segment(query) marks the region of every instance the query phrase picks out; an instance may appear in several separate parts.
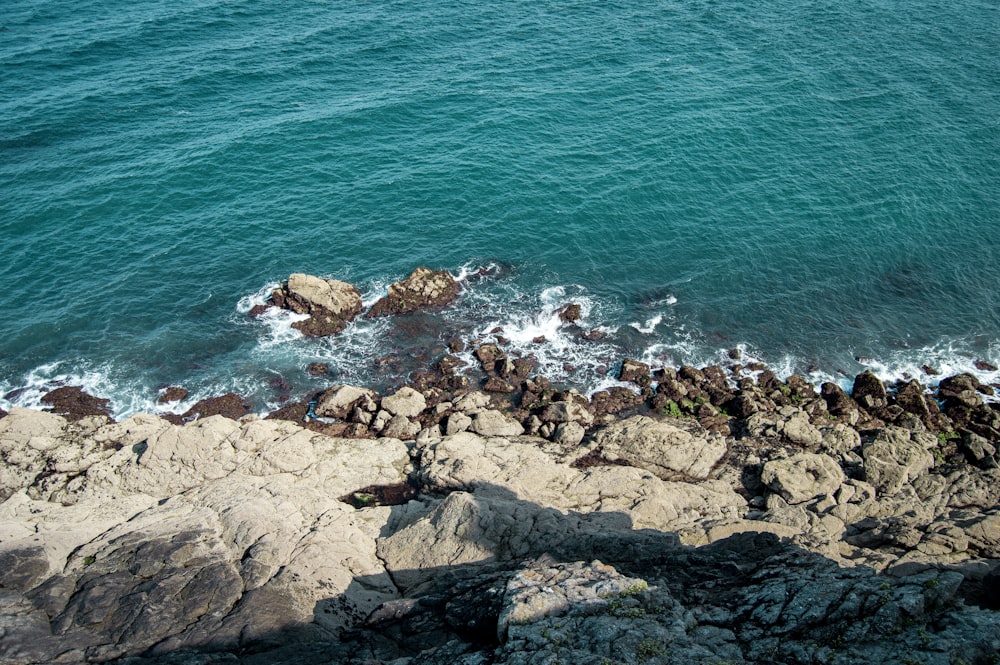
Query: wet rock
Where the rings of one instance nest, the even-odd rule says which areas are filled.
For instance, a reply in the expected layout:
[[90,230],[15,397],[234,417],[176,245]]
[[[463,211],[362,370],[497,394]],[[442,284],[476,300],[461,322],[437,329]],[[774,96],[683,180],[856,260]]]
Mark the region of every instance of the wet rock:
[[888,406],[888,396],[884,383],[869,370],[856,376],[851,395],[852,399],[869,412],[881,410]]
[[420,265],[405,279],[389,286],[387,295],[375,303],[366,315],[367,318],[408,313],[421,309],[442,307],[452,302],[458,296],[459,286],[452,275],[445,270],[435,271]]
[[175,424],[182,424],[217,415],[233,420],[238,420],[249,413],[252,408],[251,404],[237,393],[228,393],[224,395],[207,398],[197,402],[187,411],[179,416],[171,414],[162,417]]
[[556,310],[557,313],[561,321],[570,323],[575,322],[581,318],[581,305],[574,303],[569,303]]
[[110,417],[110,400],[93,396],[83,391],[82,387],[76,386],[63,386],[46,393],[41,399],[42,403],[48,405],[47,410],[71,420],[77,420],[90,416],[103,416]]
[[821,386],[821,395],[826,402],[828,411],[835,416],[843,416],[857,411],[858,407],[857,403],[839,386],[831,382],[824,382]]
[[308,364],[307,368],[307,372],[310,376],[319,377],[325,376],[329,374],[329,365],[326,363],[313,362]]
[[476,349],[475,354],[481,364],[481,368],[486,372],[492,372],[495,368],[498,362],[506,359],[506,356],[500,348],[495,344],[490,343],[481,345]]
[[507,393],[507,394],[515,392],[516,388],[511,384],[502,378],[498,377],[490,377],[483,385],[483,390],[492,393]]
[[724,439],[707,433],[696,427],[680,428],[674,421],[658,420],[645,416],[636,416],[608,425],[597,432],[594,439],[602,456],[611,461],[620,460],[632,466],[645,469],[664,479],[683,477],[698,479],[706,479],[726,453],[727,447]]
[[631,390],[620,386],[613,386],[607,390],[595,392],[591,397],[590,409],[595,417],[607,414],[619,414],[635,407],[643,403],[645,398]]
[[997,366],[985,360],[979,359],[974,362],[974,365],[978,370],[986,372],[994,372],[998,370]]
[[353,285],[334,279],[324,279],[311,275],[296,273],[271,294],[271,301],[280,308],[287,309],[299,314],[308,314],[310,318],[293,323],[292,326],[304,334],[311,336],[325,336],[341,332],[361,311],[361,303],[360,292]]
[[800,453],[787,459],[768,461],[763,468],[761,478],[763,483],[779,494],[790,504],[799,504],[824,495],[831,496],[838,490],[845,479],[845,475],[837,462],[826,455],[807,453]]
[[175,386],[171,386],[164,389],[159,396],[156,403],[162,404],[181,401],[187,397],[189,393],[187,389]]
[[618,380],[624,382],[631,382],[643,387],[651,385],[650,369],[649,365],[632,359],[625,359],[622,364]]

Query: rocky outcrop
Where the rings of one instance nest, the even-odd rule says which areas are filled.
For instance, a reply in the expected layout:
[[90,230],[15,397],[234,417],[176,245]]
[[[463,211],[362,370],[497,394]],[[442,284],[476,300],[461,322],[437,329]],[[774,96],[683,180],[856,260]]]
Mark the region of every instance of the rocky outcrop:
[[414,312],[420,309],[442,307],[453,301],[458,295],[459,287],[453,276],[445,270],[435,271],[420,265],[406,279],[389,285],[387,295],[376,302],[365,316],[369,318]]
[[[490,395],[477,391],[448,396],[406,387],[384,398],[367,389],[341,385],[317,395],[312,407],[317,418],[398,437],[360,439],[331,437],[289,421],[207,416],[180,426],[146,414],[115,423],[100,415],[72,421],[50,413],[13,409],[0,423],[0,661],[14,665],[54,662],[118,662],[123,664],[356,662],[428,665],[459,663],[748,663],[987,662],[1000,648],[1000,615],[995,604],[1000,554],[1000,469],[989,464],[991,443],[970,432],[939,462],[941,439],[922,430],[894,426],[858,432],[804,398],[775,410],[738,435],[714,433],[693,417],[595,417],[584,397],[531,380],[534,407],[523,412],[547,437],[524,435],[522,425]],[[711,371],[676,378],[691,393],[713,394]],[[774,383],[768,393],[744,392],[760,407],[785,395]]]
[[82,387],[74,386],[64,386],[55,389],[42,396],[41,401],[50,412],[63,416],[71,420],[77,420],[91,416],[101,416],[110,417],[110,400],[93,396],[83,391]]
[[362,307],[360,292],[353,285],[334,279],[324,279],[310,275],[298,273],[290,275],[288,280],[271,293],[270,301],[273,305],[300,314],[306,314],[309,318],[294,322],[292,326],[308,336],[325,336],[341,332],[361,311]]

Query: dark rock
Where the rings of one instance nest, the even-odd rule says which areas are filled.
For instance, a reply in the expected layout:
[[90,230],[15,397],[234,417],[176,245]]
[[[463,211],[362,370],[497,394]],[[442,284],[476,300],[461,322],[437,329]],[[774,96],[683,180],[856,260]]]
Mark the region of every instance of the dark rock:
[[329,365],[326,363],[313,362],[308,364],[307,369],[307,373],[311,376],[319,377],[329,375]]
[[992,372],[997,371],[998,367],[994,365],[987,361],[979,359],[981,360],[975,360],[974,365],[977,369],[981,371]]
[[850,396],[839,386],[831,382],[824,382],[821,386],[821,395],[826,402],[829,412],[834,415],[841,415],[846,414],[852,411],[857,411],[858,406]]
[[169,414],[162,416],[167,420],[176,424],[181,424],[203,418],[218,415],[234,420],[238,419],[250,412],[252,406],[240,396],[234,393],[230,393],[220,396],[207,398],[199,401],[186,412],[180,415]]
[[523,381],[538,367],[538,361],[532,357],[517,358],[512,361],[513,368],[508,374],[508,378],[518,383]]
[[727,353],[727,357],[733,360],[739,360],[741,357],[741,351],[737,348],[731,348]]
[[596,392],[591,398],[589,407],[595,416],[607,414],[618,414],[635,407],[643,403],[643,397],[624,387],[615,386],[603,391]]
[[9,413],[1,408],[0,409],[0,418],[2,418],[9,414]]
[[404,505],[410,500],[416,498],[417,492],[415,488],[406,482],[388,485],[371,485],[352,492],[340,498],[341,501],[357,508],[368,508],[378,506],[389,506]]
[[728,385],[727,375],[724,369],[717,365],[714,365],[705,367],[701,370],[704,377],[704,382],[717,388],[726,389]]
[[735,397],[724,405],[730,415],[736,418],[744,419],[761,410],[760,407],[753,398],[746,394],[742,394]]
[[971,374],[965,373],[945,378],[939,383],[938,390],[938,394],[941,399],[956,398],[960,397],[965,393],[977,391],[981,384],[976,377]]
[[41,398],[41,402],[50,406],[46,410],[64,417],[71,421],[90,416],[106,416],[110,418],[109,399],[99,398],[84,392],[81,386],[63,386],[47,393]]
[[801,400],[811,399],[816,396],[815,388],[812,383],[807,380],[803,377],[797,374],[792,374],[787,378],[785,383],[791,390],[792,396]]
[[697,385],[705,381],[705,374],[700,370],[691,366],[684,365],[679,369],[678,374],[680,378],[692,384]]
[[452,338],[448,343],[449,350],[453,353],[459,353],[465,350],[465,343],[461,339],[457,338]]
[[770,369],[764,369],[759,374],[756,381],[759,387],[768,394],[780,390],[780,387],[784,385]]
[[540,335],[533,338],[532,341],[533,344],[542,344],[546,342],[546,338],[544,335]]
[[305,417],[309,410],[309,406],[307,401],[292,403],[286,404],[274,411],[268,414],[265,419],[287,420],[301,424],[305,422]]
[[493,371],[497,362],[505,358],[505,354],[499,348],[496,344],[488,343],[480,346],[476,349],[475,354],[480,361],[482,369],[487,372]]
[[500,393],[512,393],[516,391],[515,387],[500,377],[492,377],[487,379],[483,386],[483,390],[487,392]]
[[973,432],[967,430],[963,432],[961,440],[958,446],[959,451],[963,453],[969,463],[984,469],[997,468],[996,449],[987,439]]
[[165,388],[156,401],[161,404],[167,403],[181,401],[187,397],[189,393],[187,389],[175,386]]
[[556,312],[561,320],[565,322],[576,322],[581,316],[581,306],[575,303],[571,303],[563,306],[556,310]]
[[248,316],[255,318],[259,317],[273,306],[269,304],[259,304],[252,307],[248,312]]
[[366,318],[407,313],[427,308],[440,308],[456,300],[460,287],[451,274],[444,270],[435,271],[420,265],[406,279],[389,286],[387,295],[375,303],[366,315]]
[[870,412],[885,408],[888,404],[888,395],[884,384],[870,370],[866,371],[856,376],[853,387],[851,396],[861,407]]
[[931,376],[935,376],[940,374],[939,370],[931,366],[925,364],[921,366],[921,370],[927,375]]
[[441,374],[446,375],[454,374],[455,370],[460,367],[465,366],[466,363],[457,356],[449,354],[444,356],[436,363],[435,367]]
[[619,375],[618,380],[624,382],[631,382],[643,387],[651,385],[650,369],[649,365],[632,359],[627,358],[623,362]]
[[897,383],[897,390],[895,398],[896,405],[897,405],[907,412],[916,415],[922,419],[929,417],[931,413],[928,401],[925,397],[925,389],[917,380],[911,380],[905,383]]
[[588,331],[580,333],[580,337],[588,341],[598,341],[603,339],[607,337],[607,333],[596,328],[595,328]]

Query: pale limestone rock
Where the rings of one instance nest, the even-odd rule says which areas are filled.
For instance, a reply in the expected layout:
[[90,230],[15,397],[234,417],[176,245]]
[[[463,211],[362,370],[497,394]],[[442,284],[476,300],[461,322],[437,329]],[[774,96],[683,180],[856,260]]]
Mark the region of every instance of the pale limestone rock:
[[479,391],[474,391],[461,396],[454,404],[454,408],[458,411],[470,415],[489,408],[490,398],[486,393]]
[[448,417],[445,434],[450,436],[468,430],[473,420],[466,414],[459,412],[455,412]]
[[782,432],[787,439],[793,443],[808,449],[814,449],[818,447],[823,440],[823,436],[819,430],[815,426],[810,423],[808,415],[800,410],[794,413],[789,419],[784,422],[784,426]]
[[314,410],[318,416],[342,419],[347,418],[356,406],[370,412],[374,412],[377,395],[373,390],[340,384],[332,387],[321,395]]
[[404,386],[392,395],[382,398],[381,407],[394,416],[402,416],[408,418],[415,418],[423,412],[426,407],[426,401],[423,395],[419,392],[408,386]]
[[356,287],[348,283],[334,279],[324,279],[306,274],[296,273],[289,276],[287,288],[289,294],[306,303],[320,307],[342,318],[349,319],[361,310],[362,303],[360,293]]
[[473,414],[469,430],[484,436],[517,436],[524,433],[524,427],[515,420],[496,410],[483,410]]
[[694,434],[668,421],[655,419],[645,416],[636,416],[607,426],[596,434],[595,439],[602,455],[609,460],[621,460],[628,464],[646,469],[662,478],[668,479],[680,475],[695,479],[705,479],[726,453],[727,447],[724,438],[702,431]]
[[420,425],[414,422],[402,415],[394,415],[385,426],[382,432],[384,436],[405,440],[410,440],[414,439],[421,429]]
[[584,427],[577,422],[563,422],[556,427],[552,435],[552,440],[564,446],[576,446],[582,441],[586,433]]
[[[921,438],[919,433],[900,428],[888,428],[879,431],[874,440],[862,448],[866,478],[878,491],[880,496],[895,494],[907,483],[919,477],[934,465],[933,455],[927,450],[927,442]],[[928,435],[931,440],[935,437]]]
[[825,455],[809,453],[800,453],[789,458],[769,461],[763,467],[761,476],[762,482],[774,491],[779,493],[788,503],[798,504],[823,495],[833,495],[845,480],[845,475],[837,462]]
[[572,401],[563,401],[559,402],[555,402],[546,407],[541,416],[542,421],[554,423],[562,423],[575,422],[587,427],[593,424],[594,418],[590,411],[580,404]]

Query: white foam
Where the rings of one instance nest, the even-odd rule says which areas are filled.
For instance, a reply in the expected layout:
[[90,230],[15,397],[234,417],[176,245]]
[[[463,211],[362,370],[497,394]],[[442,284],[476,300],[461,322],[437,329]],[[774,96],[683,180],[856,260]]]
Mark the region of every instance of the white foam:
[[656,327],[663,321],[663,315],[656,315],[650,319],[646,320],[644,324],[633,322],[629,324],[631,327],[640,332],[647,335],[652,334],[656,331]]

